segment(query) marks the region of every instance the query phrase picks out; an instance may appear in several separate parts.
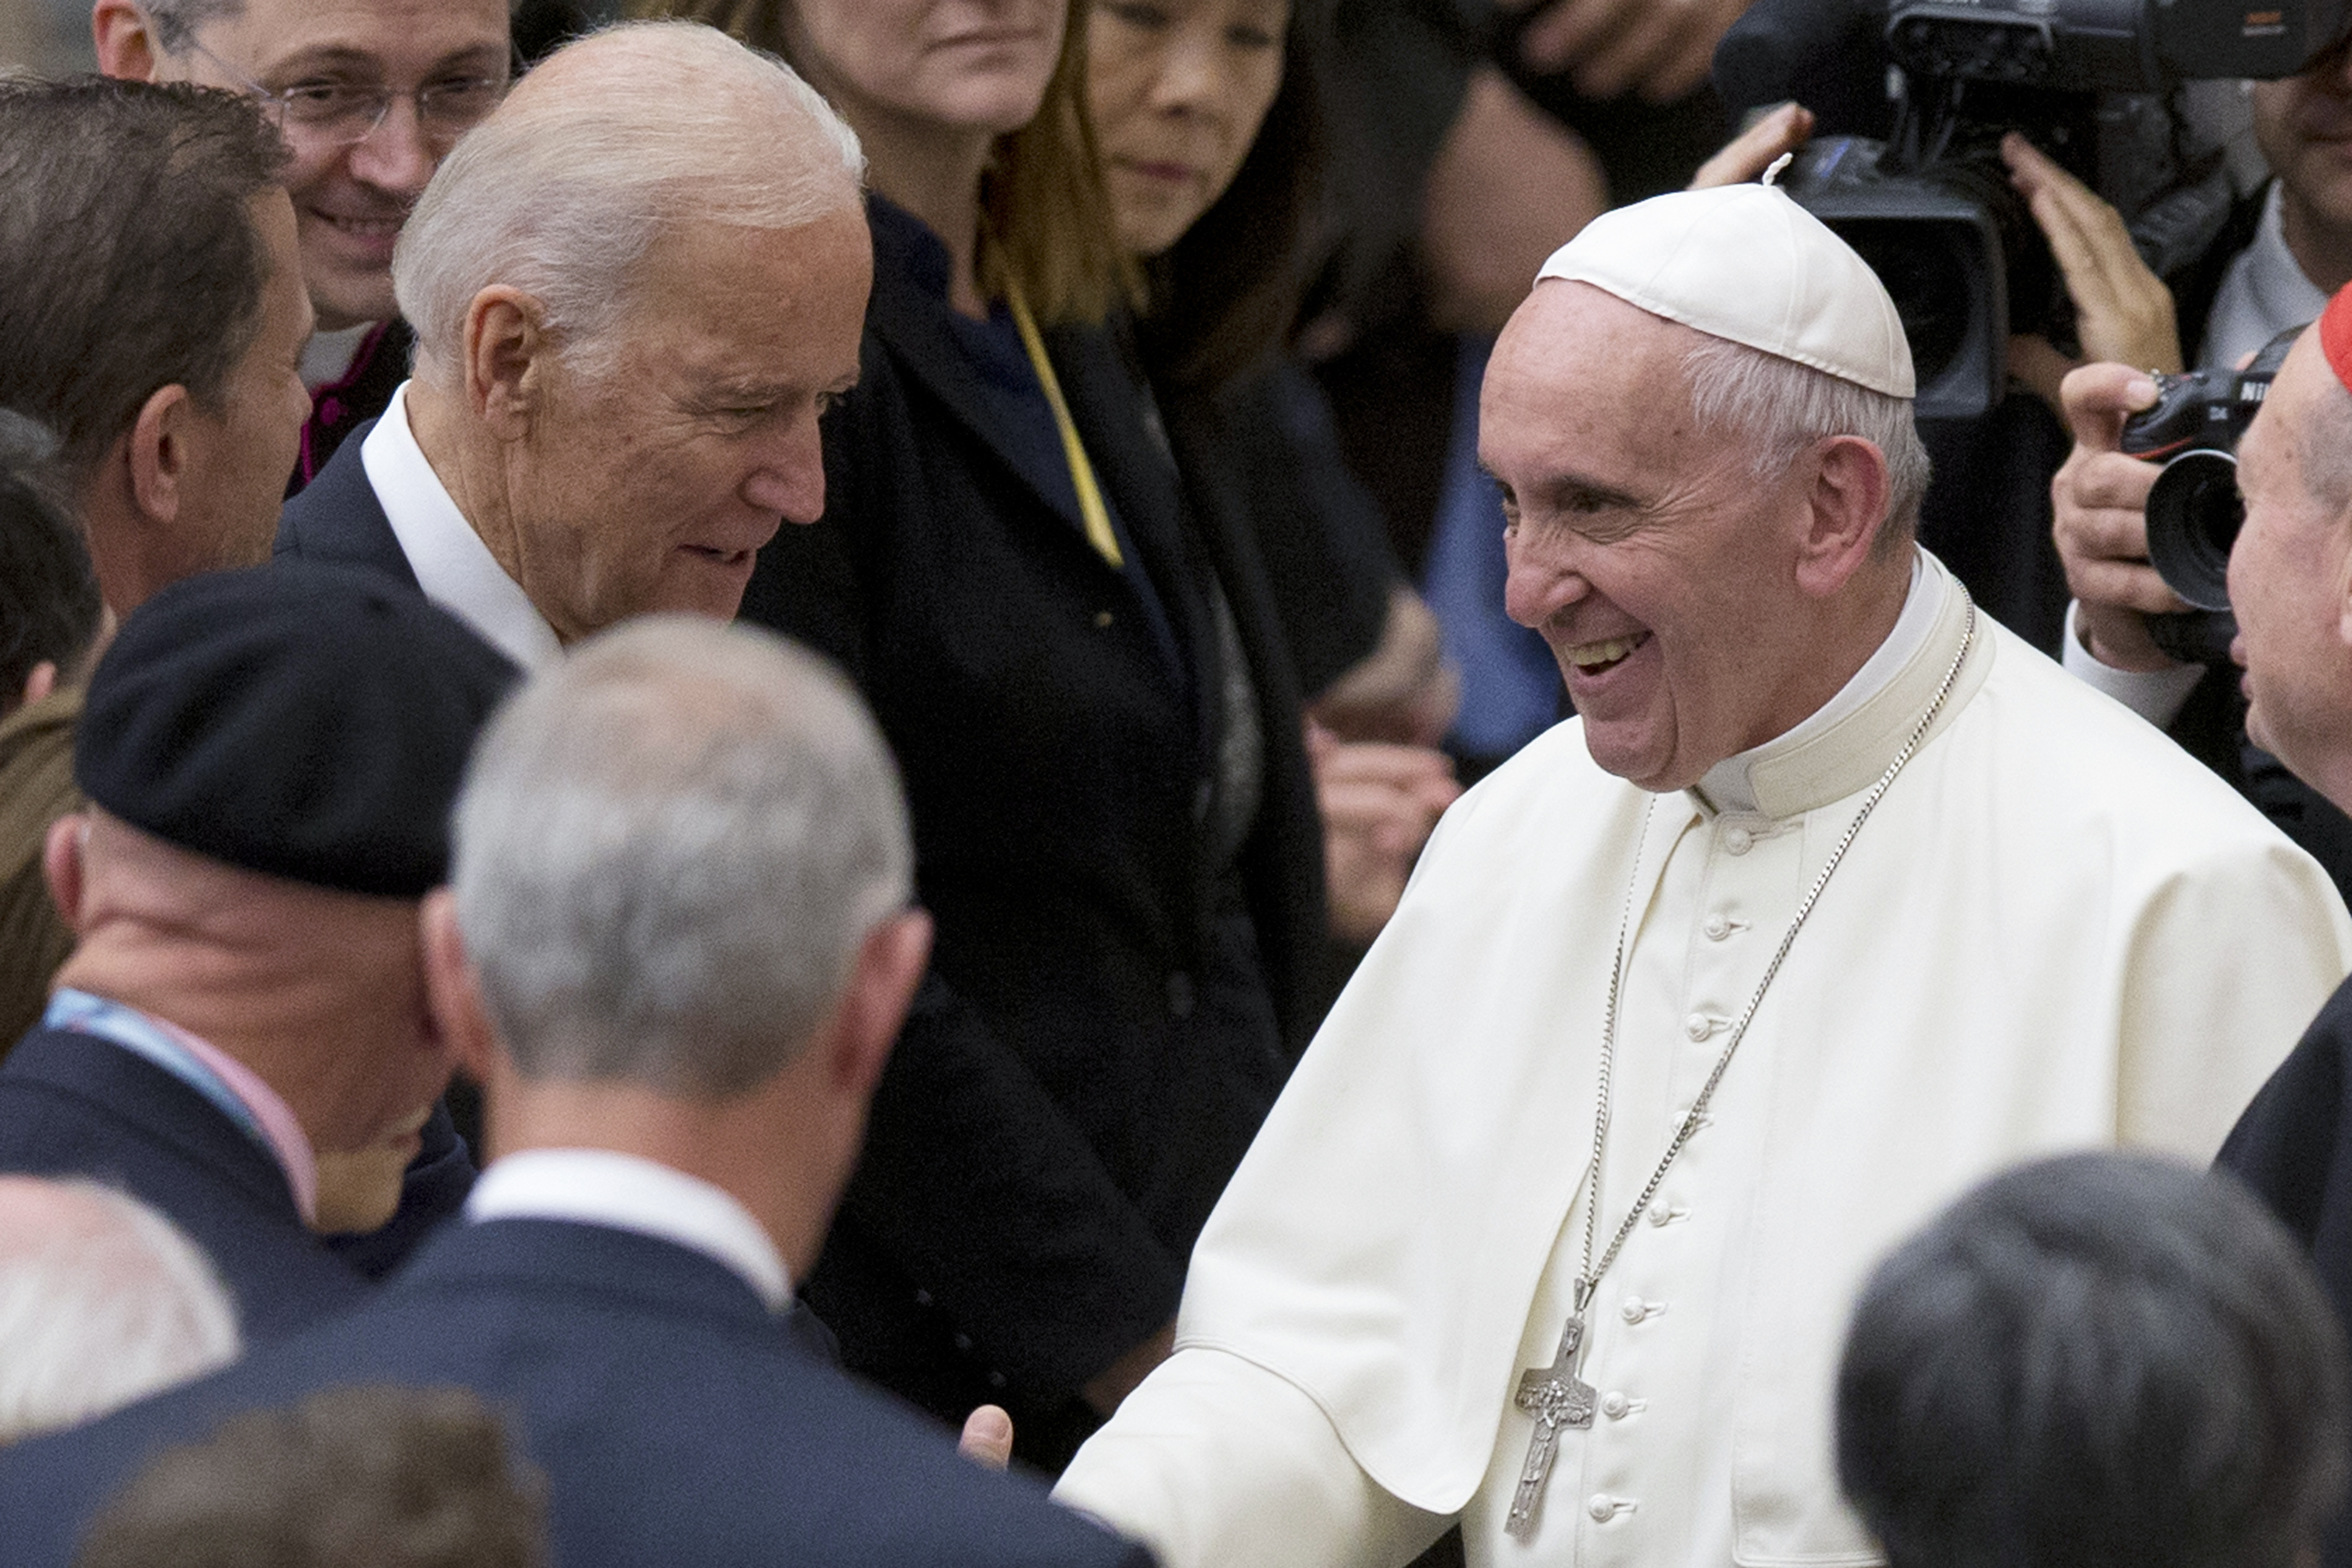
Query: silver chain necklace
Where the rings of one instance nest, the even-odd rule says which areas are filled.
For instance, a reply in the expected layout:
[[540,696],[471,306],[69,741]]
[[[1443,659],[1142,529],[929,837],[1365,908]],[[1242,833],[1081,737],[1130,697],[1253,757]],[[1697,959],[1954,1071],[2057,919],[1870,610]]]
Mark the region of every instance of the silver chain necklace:
[[1612,1084],[1618,1011],[1631,920],[1640,884],[1641,853],[1650,818],[1646,811],[1617,940],[1604,1015],[1592,1152],[1585,1178],[1586,1208],[1580,1270],[1573,1287],[1572,1306],[1551,1365],[1524,1372],[1513,1402],[1535,1419],[1529,1447],[1506,1523],[1506,1533],[1523,1542],[1534,1533],[1534,1514],[1556,1456],[1560,1431],[1592,1425],[1597,1391],[1577,1376],[1586,1327],[1585,1312],[1600,1280],[1614,1261],[1640,1217],[1652,1202],[1672,1166],[1696,1131],[1746,1031],[1816,902],[1875,807],[1922,743],[1940,714],[1974,643],[1978,612],[1961,588],[1967,616],[1961,644],[1923,717],[1874,784],[1809,888],[1704,1084],[1681,1119],[1673,1138],[1596,1264],[1594,1260],[1600,1184],[1612,1107]]

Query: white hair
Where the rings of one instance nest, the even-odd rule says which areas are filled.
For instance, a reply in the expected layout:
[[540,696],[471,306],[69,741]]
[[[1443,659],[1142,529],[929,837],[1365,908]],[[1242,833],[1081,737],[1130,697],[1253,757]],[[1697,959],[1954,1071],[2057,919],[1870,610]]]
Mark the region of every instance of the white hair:
[[534,297],[575,371],[594,378],[612,369],[612,339],[634,303],[637,266],[658,237],[687,222],[782,231],[860,206],[864,160],[855,131],[788,65],[697,22],[622,23],[564,47],[524,79],[499,110],[460,141],[434,175],[397,240],[392,268],[398,306],[417,334],[417,373],[444,385],[454,384],[469,305],[484,287],[504,284]]
[[14,1177],[0,1186],[0,1444],[84,1422],[236,1360],[241,1350],[236,1313],[229,1296],[205,1255],[162,1214],[122,1192],[89,1180]]
[[495,718],[481,739],[454,814],[456,915],[492,1019],[517,1069],[530,1078],[635,1081],[688,1098],[724,1098],[764,1081],[793,1059],[836,1002],[866,934],[912,896],[912,842],[898,773],[873,719],[848,684],[820,658],[768,632],[681,615],[644,617],[587,641],[563,663],[533,677]]
[[1917,432],[1911,401],[1885,394],[1806,365],[1723,339],[1701,334],[1684,355],[1683,365],[1691,387],[1694,416],[1702,429],[1734,435],[1750,447],[1752,476],[1760,481],[1777,478],[1796,456],[1818,440],[1847,434],[1867,440],[1880,451],[1888,467],[1888,514],[1874,547],[1883,556],[1913,539],[1932,469]]

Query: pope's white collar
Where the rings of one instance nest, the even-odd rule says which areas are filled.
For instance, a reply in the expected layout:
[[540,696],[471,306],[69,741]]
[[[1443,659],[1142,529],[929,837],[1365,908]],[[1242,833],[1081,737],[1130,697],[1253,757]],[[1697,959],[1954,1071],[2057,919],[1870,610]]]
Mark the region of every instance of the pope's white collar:
[[1827,735],[1834,727],[1887,687],[1933,636],[1950,583],[1943,568],[1929,571],[1930,558],[1915,547],[1906,601],[1895,625],[1872,655],[1822,707],[1781,736],[1717,762],[1693,789],[1703,803],[1723,813],[1756,813],[1761,810],[1750,772],[1757,764],[1788,755]]

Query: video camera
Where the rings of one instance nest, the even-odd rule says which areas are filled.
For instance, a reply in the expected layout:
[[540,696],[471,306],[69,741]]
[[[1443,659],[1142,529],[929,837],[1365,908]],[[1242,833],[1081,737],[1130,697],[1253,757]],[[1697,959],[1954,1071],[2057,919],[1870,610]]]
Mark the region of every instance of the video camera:
[[2145,615],[2151,637],[2164,653],[2185,663],[2226,664],[2236,627],[2228,595],[2226,566],[2245,514],[2237,486],[2235,448],[2263,404],[2271,383],[2304,329],[2298,327],[2278,334],[2242,370],[2211,369],[2182,375],[2158,375],[2158,402],[2126,421],[2120,444],[2122,451],[2164,465],[2145,507],[2150,559],[2168,586],[2192,608],[2187,612]]
[[2001,135],[2018,130],[2119,209],[2143,258],[2160,277],[2195,259],[2219,238],[2233,199],[2220,147],[2197,147],[2168,101],[2186,79],[2291,77],[2352,33],[2352,0],[1758,0],[1726,36],[1714,58],[1717,90],[1735,111],[1796,99],[1822,113],[1822,131],[1781,179],[1782,188],[1853,245],[1888,286],[1908,333],[1918,373],[1917,413],[1923,418],[1975,416],[2005,393],[2007,338],[2013,332],[2071,338],[2073,309],[2047,246],[1997,152]]

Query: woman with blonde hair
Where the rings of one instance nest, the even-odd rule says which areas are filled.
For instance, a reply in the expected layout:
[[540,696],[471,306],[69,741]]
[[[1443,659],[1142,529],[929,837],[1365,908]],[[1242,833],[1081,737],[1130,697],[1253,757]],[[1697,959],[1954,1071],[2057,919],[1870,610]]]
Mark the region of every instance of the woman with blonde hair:
[[1166,1351],[1190,1246],[1305,1042],[1310,976],[1324,934],[1319,843],[1295,682],[1252,541],[1197,522],[1135,363],[1120,310],[1130,287],[1085,118],[1086,0],[691,0],[662,8],[717,24],[789,59],[856,129],[867,155],[876,271],[858,385],[826,419],[827,514],[764,550],[742,611],[840,659],[875,706],[905,774],[916,829],[920,896],[939,923],[933,971],[877,1092],[866,1155],[806,1299],[839,1336],[847,1364],[955,1422],[982,1401],[1012,1410],[1021,1457],[1053,1469]]

